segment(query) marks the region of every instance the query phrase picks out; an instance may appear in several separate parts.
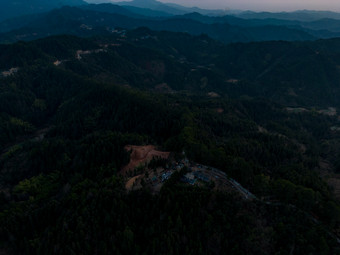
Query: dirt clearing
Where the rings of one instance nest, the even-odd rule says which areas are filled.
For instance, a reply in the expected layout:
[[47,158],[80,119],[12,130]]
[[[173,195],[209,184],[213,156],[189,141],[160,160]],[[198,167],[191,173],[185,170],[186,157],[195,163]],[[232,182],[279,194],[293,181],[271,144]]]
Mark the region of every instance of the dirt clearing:
[[156,150],[156,147],[152,145],[141,146],[131,145],[127,145],[124,150],[131,151],[130,160],[129,164],[122,168],[121,173],[125,173],[130,170],[132,171],[137,167],[146,163],[149,163],[153,158],[157,158],[168,159],[170,154],[170,152],[164,152]]

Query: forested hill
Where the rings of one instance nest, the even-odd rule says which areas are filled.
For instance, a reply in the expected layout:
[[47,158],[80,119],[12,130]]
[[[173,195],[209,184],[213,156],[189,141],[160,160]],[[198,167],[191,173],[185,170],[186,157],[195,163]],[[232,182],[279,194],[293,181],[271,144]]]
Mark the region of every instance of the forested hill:
[[[42,60],[52,62],[61,60],[61,65],[77,74],[107,82],[114,82],[140,88],[147,88],[156,90],[160,84],[165,84],[168,90],[181,91],[185,90],[206,93],[213,91],[220,94],[235,97],[242,96],[261,97],[278,102],[288,107],[337,107],[339,103],[338,99],[340,91],[340,74],[338,69],[339,39],[323,40],[312,42],[268,42],[224,45],[205,36],[194,37],[183,33],[157,32],[144,28],[128,31],[122,29],[113,31],[109,36],[98,36],[93,39],[75,39],[71,36],[53,37],[28,43],[19,43],[1,46],[0,70],[5,71],[13,67],[23,67]],[[104,40],[100,44],[95,40]]]
[[[320,173],[334,175],[340,168],[339,156],[340,126],[338,114],[339,76],[338,39],[303,43],[273,42],[225,45],[206,36],[194,37],[184,33],[156,32],[144,28],[135,30],[116,30],[109,35],[100,35],[85,39],[72,36],[56,36],[29,42],[22,42],[0,46],[0,252],[10,254],[184,254],[290,254],[340,254],[338,239],[340,219],[339,194],[333,192],[327,178],[320,178]],[[189,169],[178,165],[183,156],[191,161],[220,169],[255,195],[258,199],[244,201],[235,188],[219,190],[219,183],[199,181],[197,185],[190,185],[181,181]],[[119,172],[129,161],[130,153],[123,148],[128,144],[139,145],[152,144],[172,154],[168,162],[154,160],[150,165],[142,165],[127,174]],[[156,167],[177,165],[179,169],[156,192],[149,176],[157,171]],[[125,188],[125,182],[136,176],[143,178],[141,189],[129,192]]]

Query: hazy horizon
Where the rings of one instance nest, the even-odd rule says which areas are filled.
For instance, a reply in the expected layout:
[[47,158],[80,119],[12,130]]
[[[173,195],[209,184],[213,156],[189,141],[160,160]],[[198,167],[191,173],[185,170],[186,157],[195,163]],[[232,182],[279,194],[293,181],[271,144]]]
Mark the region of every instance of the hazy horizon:
[[[164,3],[173,3],[189,7],[198,7],[208,9],[227,9],[238,10],[267,11],[273,12],[288,11],[305,10],[328,11],[333,11],[340,12],[340,3],[335,0],[326,0],[322,1],[318,0],[301,0],[297,3],[296,0],[243,0],[209,0],[209,2],[205,0],[157,0]],[[92,0],[88,0],[88,2],[109,2],[109,0]],[[121,0],[110,0],[112,2],[121,2]]]

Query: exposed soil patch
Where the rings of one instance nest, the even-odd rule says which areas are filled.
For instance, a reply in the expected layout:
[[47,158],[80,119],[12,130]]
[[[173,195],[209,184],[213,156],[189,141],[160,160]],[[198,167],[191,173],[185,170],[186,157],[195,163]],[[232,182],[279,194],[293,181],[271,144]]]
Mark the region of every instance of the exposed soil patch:
[[208,97],[213,98],[218,98],[221,96],[215,92],[210,92],[206,95],[208,95]]
[[131,177],[133,178],[129,179],[125,186],[126,190],[131,191],[133,187],[134,184],[139,177],[141,177],[141,175],[137,175],[139,176]]
[[130,170],[132,171],[137,167],[146,163],[148,163],[154,158],[159,158],[168,159],[170,154],[170,152],[164,152],[156,150],[155,146],[151,145],[143,146],[127,145],[124,150],[131,151],[130,160],[129,164],[124,167],[121,171],[121,173],[125,173]]
[[162,83],[157,85],[156,84],[155,89],[158,93],[159,92],[167,93],[172,92],[171,86],[170,88],[167,83]]
[[310,111],[305,108],[299,107],[296,108],[288,107],[284,109],[286,109],[289,113],[301,113],[308,112]]

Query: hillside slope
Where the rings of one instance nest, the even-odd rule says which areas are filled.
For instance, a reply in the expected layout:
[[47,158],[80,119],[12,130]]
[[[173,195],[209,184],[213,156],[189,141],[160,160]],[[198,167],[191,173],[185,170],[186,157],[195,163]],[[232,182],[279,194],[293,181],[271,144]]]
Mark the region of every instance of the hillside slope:
[[[292,250],[297,254],[339,254],[340,208],[339,202],[327,182],[327,177],[339,171],[340,140],[339,103],[332,97],[339,95],[338,55],[340,51],[338,39],[313,42],[269,42],[225,45],[202,35],[196,37],[183,33],[157,32],[145,28],[134,30],[118,30],[107,36],[102,34],[87,39],[64,35],[0,46],[0,251],[10,254],[170,254],[199,254],[289,254]],[[148,145],[150,149],[156,148],[159,158],[143,161],[135,169],[125,172],[120,171],[130,162],[131,153],[123,148]],[[138,179],[138,188],[128,193],[124,184],[131,178]],[[187,182],[194,176],[198,176],[195,183]],[[318,63],[318,73],[314,68],[314,63]],[[222,182],[233,183],[226,187]],[[155,185],[160,183],[158,191]]]

